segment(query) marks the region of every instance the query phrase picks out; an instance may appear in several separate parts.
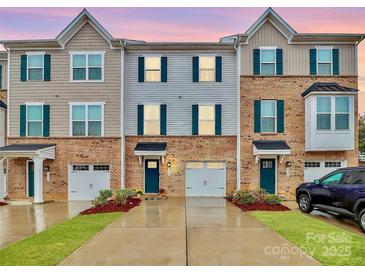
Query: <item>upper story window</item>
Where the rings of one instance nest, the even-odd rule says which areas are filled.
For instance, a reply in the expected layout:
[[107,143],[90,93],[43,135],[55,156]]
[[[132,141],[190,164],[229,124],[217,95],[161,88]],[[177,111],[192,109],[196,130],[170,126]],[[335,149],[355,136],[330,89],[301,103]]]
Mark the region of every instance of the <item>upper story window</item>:
[[317,67],[318,75],[331,75],[332,73],[332,49],[328,48],[329,49],[322,48],[324,49],[318,48],[317,51]]
[[215,135],[215,106],[205,106],[199,105],[199,123],[198,127],[199,131],[199,135]]
[[27,54],[27,69],[28,81],[43,81],[44,69],[44,54]]
[[260,67],[261,75],[275,75],[276,73],[276,53],[275,49],[261,49],[260,56]]
[[33,105],[27,105],[26,108],[26,128],[27,132],[26,136],[33,137],[38,137],[43,136],[43,105],[41,104],[35,104]]
[[199,58],[199,81],[204,82],[211,82],[216,80],[215,77],[215,57],[213,56],[202,56],[200,57]]
[[161,80],[161,57],[145,57],[145,81],[148,82],[160,82]]
[[275,100],[261,100],[261,133],[275,133],[276,131],[276,109],[277,101]]
[[144,105],[144,134],[147,135],[160,135],[160,105]]
[[104,136],[104,118],[103,120],[104,114],[104,103],[71,103],[70,108],[71,123],[70,124],[70,136]]
[[104,52],[71,52],[71,80],[76,82],[81,81],[104,81]]
[[349,122],[350,116],[350,105],[348,96],[317,96],[316,100],[317,114],[317,130],[349,130],[350,120]]

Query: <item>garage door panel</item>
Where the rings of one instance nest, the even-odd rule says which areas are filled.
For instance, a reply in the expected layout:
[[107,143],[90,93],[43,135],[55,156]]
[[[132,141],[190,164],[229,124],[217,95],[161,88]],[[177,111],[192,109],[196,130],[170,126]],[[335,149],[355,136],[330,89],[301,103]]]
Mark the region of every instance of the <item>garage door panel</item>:
[[319,179],[333,171],[334,171],[340,168],[347,167],[347,163],[346,161],[338,160],[318,161],[312,160],[311,161],[307,161],[305,162],[304,173],[304,181],[307,182],[312,182],[316,179]]
[[188,162],[186,165],[185,178],[186,192],[186,196],[218,196],[222,197],[225,196],[225,187],[226,183],[225,168],[225,162]]
[[110,189],[110,177],[109,166],[105,167],[106,165],[101,166],[99,165],[85,165],[89,167],[86,168],[81,165],[69,165],[69,178],[68,182],[69,190],[69,200],[73,201],[92,200],[96,198],[99,194],[99,191],[105,189]]

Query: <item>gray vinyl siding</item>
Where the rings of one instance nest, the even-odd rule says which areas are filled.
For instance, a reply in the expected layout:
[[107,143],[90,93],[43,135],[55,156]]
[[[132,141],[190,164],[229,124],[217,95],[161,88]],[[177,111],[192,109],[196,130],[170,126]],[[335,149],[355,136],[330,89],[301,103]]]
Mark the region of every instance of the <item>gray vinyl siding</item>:
[[[105,102],[104,111],[104,136],[120,136],[120,93],[121,89],[120,85],[121,81],[120,74],[120,50],[111,50],[109,44],[87,23],[66,45],[64,50],[44,50],[46,53],[51,54],[51,82],[20,82],[20,57],[26,51],[11,51],[11,68],[10,107],[10,136],[13,137],[19,136],[19,105],[29,102],[44,102],[50,105],[50,137],[62,137],[69,136],[69,102]],[[92,82],[76,83],[70,82],[70,51],[106,51],[105,56],[104,82],[90,83]]]
[[2,75],[1,80],[2,78],[1,89],[3,90],[7,89],[7,61],[5,60],[1,60],[0,58],[0,64],[2,67]]
[[[125,90],[125,129],[126,135],[137,135],[137,104],[167,104],[167,135],[192,135],[192,104],[222,104],[222,135],[232,135],[236,134],[236,75],[235,67],[236,59],[234,52],[207,52],[177,51],[155,52],[153,53],[168,57],[168,79],[167,83],[138,83],[138,56],[148,55],[148,52],[129,51],[126,55]],[[222,56],[222,83],[215,82],[207,83],[202,82],[192,83],[192,56],[207,55]]]
[[[267,22],[249,39],[248,44],[241,46],[241,75],[253,75],[253,49],[263,46],[276,46],[283,49],[283,75],[309,75],[309,49],[320,45],[310,44],[288,44],[288,41],[271,23]],[[339,53],[340,75],[356,75],[355,45],[345,44],[330,44],[335,48],[339,48]]]

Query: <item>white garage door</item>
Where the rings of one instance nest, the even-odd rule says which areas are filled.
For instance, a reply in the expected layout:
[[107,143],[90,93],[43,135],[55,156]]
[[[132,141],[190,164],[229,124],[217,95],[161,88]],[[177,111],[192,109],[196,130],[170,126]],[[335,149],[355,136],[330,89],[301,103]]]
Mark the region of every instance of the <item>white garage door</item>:
[[337,169],[342,168],[347,166],[347,165],[346,161],[307,161],[305,162],[304,175],[304,181],[307,182],[312,182],[316,179],[320,179],[320,178]]
[[186,196],[214,196],[221,197],[225,196],[226,177],[225,164],[224,162],[187,162],[185,168],[185,178]]
[[86,165],[81,164],[73,165],[69,165],[68,178],[68,196],[71,201],[91,200],[95,199],[99,195],[99,191],[105,189],[110,189],[110,176],[109,165],[103,165],[97,164],[93,165],[85,164]]

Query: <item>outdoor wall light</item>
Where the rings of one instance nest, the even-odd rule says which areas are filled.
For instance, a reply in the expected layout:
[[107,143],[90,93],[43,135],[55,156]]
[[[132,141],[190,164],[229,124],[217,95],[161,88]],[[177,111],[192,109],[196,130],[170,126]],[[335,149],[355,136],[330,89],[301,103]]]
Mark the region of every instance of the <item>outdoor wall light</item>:
[[44,168],[43,168],[45,172],[49,172],[50,171],[50,167],[48,166],[44,166]]
[[171,161],[167,162],[167,167],[170,168],[171,168],[171,162],[169,162]]
[[286,167],[291,167],[292,165],[293,164],[289,161],[286,162]]

